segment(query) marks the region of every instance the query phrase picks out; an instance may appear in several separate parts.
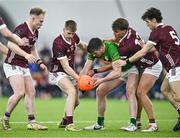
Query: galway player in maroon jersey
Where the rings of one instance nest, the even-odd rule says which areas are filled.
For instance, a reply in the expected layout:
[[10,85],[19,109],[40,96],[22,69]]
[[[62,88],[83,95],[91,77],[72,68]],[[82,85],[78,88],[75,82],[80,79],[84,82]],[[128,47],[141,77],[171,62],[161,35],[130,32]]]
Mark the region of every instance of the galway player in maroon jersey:
[[[28,61],[25,57],[15,54],[13,51],[9,50],[4,65],[3,65],[6,77],[8,78],[14,93],[8,100],[8,101],[5,114],[2,118],[2,125],[4,130],[11,130],[11,128],[9,124],[9,120],[12,112],[22,97],[25,96],[24,101],[25,99],[25,106],[28,116],[28,123],[27,127],[28,129],[37,130],[47,130],[47,127],[39,124],[36,122],[34,114],[34,108],[35,90],[30,72],[29,68],[28,67]],[[25,37],[29,40],[29,44],[25,46],[20,46],[21,49],[26,52],[30,54],[31,53],[36,58],[37,62],[38,65],[39,63],[40,68],[46,71],[47,67],[43,64],[39,57],[37,52],[36,51],[35,43],[38,38],[38,30],[42,25],[44,21],[45,12],[40,8],[32,8],[30,11],[30,16],[28,20],[22,24],[21,24],[15,28],[14,33],[20,37],[21,38]],[[9,45],[13,45],[13,43],[9,43]]]
[[65,21],[65,25],[63,31],[60,35],[56,37],[53,43],[52,51],[53,53],[53,57],[51,63],[51,67],[49,75],[49,82],[54,85],[57,85],[67,96],[64,112],[64,116],[62,120],[58,125],[61,128],[65,128],[65,130],[70,131],[80,131],[73,123],[73,116],[74,110],[79,103],[78,92],[76,86],[76,82],[79,78],[79,75],[74,71],[75,53],[76,46],[77,46],[84,50],[86,49],[86,45],[81,42],[77,34],[75,33],[77,29],[77,25],[75,21],[71,20]]
[[150,34],[149,39],[147,42],[140,51],[139,51],[134,55],[124,62],[114,64],[114,66],[121,64],[121,65],[125,64],[129,62],[134,62],[146,54],[154,47],[158,50],[160,57],[164,67],[164,76],[165,76],[161,86],[161,90],[166,97],[177,111],[179,115],[178,120],[176,124],[173,129],[173,131],[179,131],[180,129],[180,91],[179,93],[180,87],[180,41],[176,32],[172,26],[164,24],[162,22],[163,16],[162,18],[161,11],[158,9],[154,8],[150,8],[143,14],[142,19],[146,22],[147,26],[153,31]]
[[[148,131],[149,132],[153,131],[157,131],[157,124],[156,124],[154,115],[151,101],[150,100],[147,95],[147,94],[153,86],[156,81],[159,77],[160,74],[162,70],[162,64],[154,52],[151,52],[141,58],[134,63],[135,65],[141,73],[137,89],[137,95],[139,100],[138,104],[139,108],[141,102],[148,116],[149,121],[149,125],[150,124],[148,129],[142,130],[144,132]],[[141,49],[141,45],[137,42],[141,40],[141,38],[136,31],[129,27],[129,24],[127,20],[122,18],[119,18],[113,22],[112,28],[116,39],[121,38],[119,41],[119,51],[121,54],[121,56],[127,56],[127,58],[131,56]],[[130,125],[127,127],[122,127],[122,129],[128,131],[133,131],[137,128],[133,126],[136,125],[135,120],[137,118],[135,113],[138,113],[135,110],[138,108],[134,108],[136,103],[135,97],[136,99],[135,93],[133,93],[133,89],[131,89],[127,95],[129,104],[130,116],[131,114]],[[132,79],[128,80],[131,82],[130,84],[132,83]]]
[[8,40],[17,44],[9,45],[8,46],[8,48],[4,46],[1,42],[0,45],[0,50],[3,54],[7,55],[8,51],[8,49],[9,48],[14,52],[17,54],[18,54],[24,57],[31,63],[35,62],[35,60],[36,60],[34,56],[31,55],[20,49],[17,45],[22,46],[27,44],[28,42],[29,41],[25,38],[22,39],[18,36],[12,33],[7,27],[2,18],[1,16],[0,19],[0,33]]

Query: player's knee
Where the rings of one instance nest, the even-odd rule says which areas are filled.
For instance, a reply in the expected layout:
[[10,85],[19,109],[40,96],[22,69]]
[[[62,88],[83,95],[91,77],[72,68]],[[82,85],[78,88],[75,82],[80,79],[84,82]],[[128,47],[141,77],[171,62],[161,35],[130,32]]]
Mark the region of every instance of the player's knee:
[[76,89],[69,89],[67,94],[69,95],[67,96],[76,97]]
[[126,95],[128,98],[132,96],[135,96],[135,91],[136,93],[135,89],[129,88],[127,88],[126,91]]
[[22,92],[20,93],[16,93],[15,96],[19,99],[25,96],[23,95],[26,93]]
[[96,95],[99,97],[105,96],[104,91],[102,87],[98,87],[96,90]]
[[138,90],[137,88],[137,94],[138,98],[143,98],[141,97],[145,96],[145,92],[144,94],[143,89],[139,88]]

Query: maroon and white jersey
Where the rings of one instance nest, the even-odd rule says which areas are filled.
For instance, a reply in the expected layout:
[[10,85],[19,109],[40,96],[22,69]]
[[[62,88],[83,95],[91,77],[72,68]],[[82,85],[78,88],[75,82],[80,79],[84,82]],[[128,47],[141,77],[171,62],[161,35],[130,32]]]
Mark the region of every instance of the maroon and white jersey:
[[[21,49],[30,54],[31,53],[31,49],[35,46],[34,45],[36,42],[38,38],[38,30],[36,30],[33,32],[29,26],[27,22],[24,23],[20,25],[15,28],[14,33],[20,37],[20,38],[27,37],[25,38],[29,39],[29,45],[27,46],[19,46]],[[6,63],[13,65],[16,65],[26,68],[28,67],[28,61],[22,56],[16,54],[12,51],[9,48],[8,53],[8,54],[5,60],[5,64]]]
[[1,16],[0,17],[0,30],[5,27],[6,27],[6,26]]
[[[128,58],[135,54],[137,51],[141,50],[141,46],[140,46],[138,41],[142,39],[141,38],[136,31],[131,28],[129,28],[127,32],[123,38],[119,41],[119,52],[121,57]],[[139,60],[134,63],[135,64],[137,68],[142,69],[146,69],[144,68],[150,67],[157,63],[159,59],[158,58],[153,51],[152,53],[148,53],[144,56],[139,59]]]
[[159,52],[160,54],[160,60],[162,61],[164,68],[168,71],[172,68],[179,66],[180,66],[180,41],[176,32],[172,27],[168,25],[163,25],[165,24],[161,23],[152,31],[149,37],[149,38],[148,42],[153,44]]
[[53,50],[53,57],[51,63],[51,67],[50,72],[54,72],[52,73],[59,72],[65,72],[62,66],[61,65],[59,60],[62,58],[63,58],[67,57],[69,64],[70,67],[74,69],[74,65],[75,53],[76,45],[79,44],[80,40],[78,36],[77,35],[76,33],[73,38],[72,37],[71,42],[67,41],[64,37],[62,33],[61,35],[56,38],[55,39],[53,43],[52,52]]

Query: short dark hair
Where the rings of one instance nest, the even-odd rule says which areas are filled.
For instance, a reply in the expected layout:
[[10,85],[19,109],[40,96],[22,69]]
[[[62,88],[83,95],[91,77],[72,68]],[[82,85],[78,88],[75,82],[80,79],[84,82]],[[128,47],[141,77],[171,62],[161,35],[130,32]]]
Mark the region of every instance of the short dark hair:
[[97,38],[92,38],[89,42],[87,48],[87,50],[89,53],[93,53],[95,51],[100,49],[100,48],[103,44],[102,40],[101,39],[96,37]]
[[113,31],[120,30],[127,30],[129,28],[129,24],[127,20],[123,18],[119,18],[117,19],[114,21],[113,21],[112,25],[112,29]]
[[30,13],[30,15],[35,15],[40,16],[38,15],[43,14],[44,16],[45,12],[43,9],[42,9],[38,7],[33,7],[35,8],[31,8]]
[[77,28],[77,23],[75,21],[71,20],[67,20],[65,23],[65,28],[73,32],[76,32]]
[[143,14],[141,18],[144,20],[148,19],[151,20],[155,18],[158,23],[160,23],[161,22],[163,18],[161,14],[161,11],[160,10],[153,7],[152,7],[148,9],[147,10],[144,14]]

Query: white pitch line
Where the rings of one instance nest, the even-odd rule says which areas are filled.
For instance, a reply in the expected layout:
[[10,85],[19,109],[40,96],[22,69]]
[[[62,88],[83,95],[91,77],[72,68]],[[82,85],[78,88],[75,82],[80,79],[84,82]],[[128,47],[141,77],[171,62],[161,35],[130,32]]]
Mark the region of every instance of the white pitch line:
[[[117,123],[128,122],[128,120],[108,120],[104,122],[108,123]],[[83,123],[81,124],[86,123],[93,123],[97,121],[93,120],[90,120],[88,121],[73,121],[76,123]],[[59,122],[57,121],[39,121],[40,123],[47,124],[54,124]],[[10,121],[10,123],[15,124],[25,124],[28,122],[24,121],[16,121],[18,122],[14,121]],[[171,119],[173,120],[157,120],[157,122],[174,122],[177,120],[173,119],[175,120]],[[141,120],[144,121],[146,120]]]

